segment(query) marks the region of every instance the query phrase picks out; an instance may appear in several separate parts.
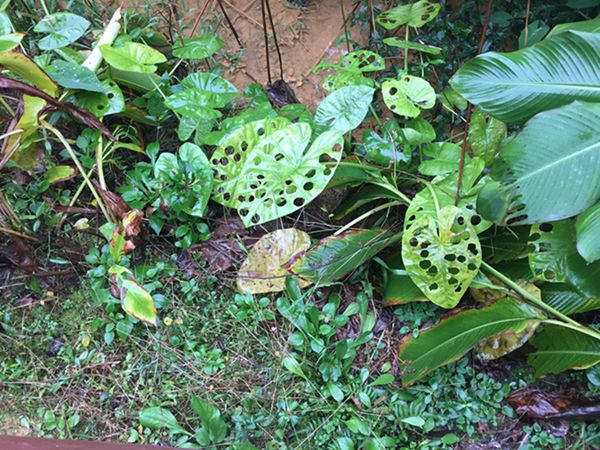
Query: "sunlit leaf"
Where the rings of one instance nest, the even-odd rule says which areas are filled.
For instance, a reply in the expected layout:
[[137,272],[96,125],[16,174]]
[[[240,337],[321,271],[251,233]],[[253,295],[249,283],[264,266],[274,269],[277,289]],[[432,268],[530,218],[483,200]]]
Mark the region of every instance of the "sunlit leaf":
[[58,86],[32,59],[21,53],[20,52],[0,52],[0,65],[25,81],[50,95],[56,97]]
[[134,280],[125,279],[120,282],[119,290],[122,308],[128,314],[140,320],[156,326],[157,324],[157,314],[153,299],[147,290]]
[[75,168],[71,166],[59,165],[47,170],[45,175],[47,181],[51,184],[62,182],[75,176],[77,172]]
[[252,248],[238,271],[237,286],[240,291],[254,294],[272,292],[279,292],[285,290],[285,278],[291,274],[281,267],[295,255],[308,249],[311,243],[309,235],[302,231],[292,228],[275,231],[262,236]]
[[483,110],[477,110],[472,114],[468,130],[468,141],[474,154],[484,160],[487,166],[491,164],[507,136],[507,128],[505,124],[491,116],[488,116]]
[[434,106],[436,98],[435,92],[431,85],[425,80],[418,77],[408,75],[404,75],[398,79],[389,79],[383,82],[382,87],[383,98],[387,107],[396,114],[409,117],[417,117],[423,109],[430,109]]
[[158,51],[144,44],[132,42],[125,42],[122,47],[113,47],[109,45],[103,45],[99,47],[102,55],[109,65],[119,70],[131,72],[152,73],[157,70],[157,65],[166,61],[166,57]]
[[185,433],[185,429],[181,426],[173,414],[168,409],[157,407],[150,407],[139,412],[139,420],[141,425],[150,429],[159,430],[166,427],[170,432]]
[[377,23],[387,30],[393,29],[403,25],[407,25],[413,27],[420,27],[432,20],[438,15],[441,5],[437,3],[433,3],[426,0],[421,0],[414,3],[397,6],[381,13],[377,17]]
[[10,51],[18,45],[22,40],[25,34],[23,33],[12,33],[8,34],[0,35],[0,52]]

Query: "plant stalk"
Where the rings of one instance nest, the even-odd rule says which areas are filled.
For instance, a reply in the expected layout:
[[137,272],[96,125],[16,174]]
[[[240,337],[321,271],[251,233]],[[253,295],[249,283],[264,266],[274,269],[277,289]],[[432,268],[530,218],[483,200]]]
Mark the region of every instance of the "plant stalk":
[[392,201],[381,205],[370,210],[358,217],[354,219],[342,227],[333,234],[333,236],[336,236],[351,228],[354,224],[358,223],[379,211],[392,207],[402,205],[403,203],[399,201]]

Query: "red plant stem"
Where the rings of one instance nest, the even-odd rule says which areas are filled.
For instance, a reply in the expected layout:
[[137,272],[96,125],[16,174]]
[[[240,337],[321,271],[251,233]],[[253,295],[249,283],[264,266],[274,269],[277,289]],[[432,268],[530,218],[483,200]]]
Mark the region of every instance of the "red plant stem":
[[[461,153],[455,199],[455,205],[458,205],[460,198],[460,191],[462,182],[466,152],[467,139],[472,108],[472,104],[469,102],[467,109],[465,121],[465,127],[463,136],[463,140],[461,148]],[[479,55],[482,51],[483,45],[485,41],[485,36],[487,32],[493,4],[493,0],[489,0],[487,7],[486,16],[481,35],[477,55]]]
[[263,32],[265,44],[265,50],[267,70],[268,81],[269,85],[272,84],[272,80],[270,66],[269,48],[268,43],[267,27],[266,22],[265,4],[265,0],[261,0],[261,8],[262,18]]

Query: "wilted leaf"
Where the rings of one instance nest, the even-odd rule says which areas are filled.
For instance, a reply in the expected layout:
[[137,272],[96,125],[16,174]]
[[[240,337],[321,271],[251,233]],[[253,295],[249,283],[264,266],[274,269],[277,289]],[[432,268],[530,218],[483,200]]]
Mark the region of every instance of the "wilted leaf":
[[31,59],[20,52],[0,52],[0,65],[12,73],[51,96],[56,97],[58,90],[58,85]]
[[285,290],[285,278],[291,274],[281,267],[295,255],[308,249],[311,242],[308,234],[293,228],[274,231],[262,236],[250,251],[247,258],[242,264],[238,272],[237,286],[240,291],[254,293],[279,292]]
[[509,405],[513,408],[520,417],[524,416],[533,419],[576,419],[581,420],[597,418],[600,413],[600,399],[591,398],[589,399],[575,397],[571,394],[566,395],[554,392],[545,392],[537,389],[529,388],[522,388],[512,393],[508,400]]
[[433,303],[445,308],[453,308],[460,300],[477,273],[481,262],[481,250],[479,241],[475,230],[462,210],[454,206],[446,206],[440,210],[437,217],[423,216],[417,218],[403,234],[402,257],[406,269],[415,283]]
[[383,307],[400,305],[418,301],[428,301],[428,299],[412,280],[406,272],[399,253],[390,259],[387,264],[389,268],[384,268],[385,272],[383,291]]
[[140,320],[151,324],[155,326],[157,325],[157,312],[151,295],[140,284],[133,280],[125,279],[121,281],[119,290],[120,294],[121,304],[124,311],[130,315]]

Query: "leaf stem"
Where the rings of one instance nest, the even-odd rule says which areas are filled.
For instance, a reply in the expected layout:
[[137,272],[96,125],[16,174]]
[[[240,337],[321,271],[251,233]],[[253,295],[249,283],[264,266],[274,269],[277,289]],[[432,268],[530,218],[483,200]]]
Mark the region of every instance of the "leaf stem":
[[50,131],[59,139],[73,160],[84,180],[101,210],[107,221],[112,222],[111,217],[104,203],[91,182],[73,149],[61,132],[44,120],[40,120],[43,127]]
[[525,300],[533,304],[543,310],[562,320],[562,322],[554,321],[558,324],[563,325],[600,340],[600,333],[597,332],[583,325],[567,316],[541,300],[537,298],[509,278],[486,263],[487,262],[482,261],[482,267],[518,294]]
[[370,210],[358,217],[354,219],[342,227],[333,234],[333,236],[336,236],[351,228],[355,224],[360,222],[375,213],[390,207],[402,205],[403,203],[399,201],[391,201],[374,208]]
[[[408,50],[408,45],[406,45],[404,51],[404,72],[408,74],[408,54],[409,48]],[[405,42],[407,43],[409,40],[409,31],[410,27],[406,24],[405,35]]]
[[373,184],[381,187],[393,193],[400,199],[408,206],[411,202],[410,198],[409,198],[404,194],[388,182],[384,183],[385,182],[370,182]]

